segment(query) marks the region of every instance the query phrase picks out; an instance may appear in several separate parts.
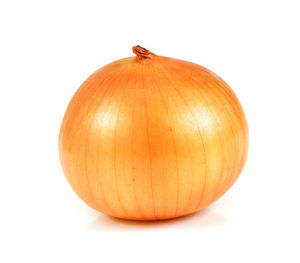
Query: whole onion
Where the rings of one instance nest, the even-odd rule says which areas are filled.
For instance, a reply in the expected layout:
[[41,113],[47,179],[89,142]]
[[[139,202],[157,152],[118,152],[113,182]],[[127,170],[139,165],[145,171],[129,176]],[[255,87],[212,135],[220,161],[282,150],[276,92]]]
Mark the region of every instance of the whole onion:
[[68,106],[62,124],[59,137],[59,146],[60,158],[64,173],[70,185],[82,200],[95,209],[111,216],[122,218],[140,220],[155,220],[172,218],[190,214],[203,208],[219,198],[231,187],[238,177],[245,163],[248,149],[248,129],[245,115],[236,96],[228,85],[219,77],[208,69],[193,63],[156,55],[138,45],[132,48],[136,56],[118,60],[99,69],[84,82],[75,94]]

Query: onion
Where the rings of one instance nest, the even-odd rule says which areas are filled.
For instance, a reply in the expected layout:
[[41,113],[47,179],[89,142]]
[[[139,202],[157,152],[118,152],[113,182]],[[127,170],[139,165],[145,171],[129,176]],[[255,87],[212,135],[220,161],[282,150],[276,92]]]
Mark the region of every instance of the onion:
[[238,177],[245,163],[248,149],[248,126],[243,110],[236,96],[228,85],[218,76],[204,67],[188,62],[156,55],[138,45],[132,48],[136,56],[122,59],[102,67],[90,76],[81,86],[70,101],[63,120],[59,137],[59,146],[60,158],[64,173],[70,185],[81,199],[93,208],[108,215],[120,218],[139,220],[155,220],[173,218],[189,214],[200,210],[219,198],[231,187]]

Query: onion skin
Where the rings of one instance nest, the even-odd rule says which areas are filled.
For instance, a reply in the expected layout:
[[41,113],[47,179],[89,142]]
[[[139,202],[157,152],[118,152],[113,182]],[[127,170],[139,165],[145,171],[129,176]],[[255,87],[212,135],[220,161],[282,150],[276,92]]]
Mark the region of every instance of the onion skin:
[[88,78],[77,91],[68,105],[61,127],[59,138],[59,150],[62,167],[68,182],[79,197],[90,206],[101,212],[114,217],[138,220],[157,220],[178,217],[198,211],[218,199],[231,187],[238,177],[245,163],[248,150],[248,126],[243,110],[236,96],[229,86],[215,74],[202,66],[188,62],[156,55],[137,45],[133,50],[136,56],[118,60],[99,69]]

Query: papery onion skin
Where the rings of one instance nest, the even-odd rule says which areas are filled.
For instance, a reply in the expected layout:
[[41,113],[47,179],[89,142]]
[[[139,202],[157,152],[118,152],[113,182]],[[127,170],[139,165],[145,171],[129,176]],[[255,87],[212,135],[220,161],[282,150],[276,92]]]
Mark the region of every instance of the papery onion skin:
[[133,50],[136,56],[122,59],[102,67],[88,78],[77,91],[68,105],[61,127],[59,138],[59,148],[60,158],[64,173],[70,185],[81,199],[95,209],[108,215],[120,218],[139,220],[156,220],[173,218],[189,214],[200,210],[219,198],[231,187],[238,177],[245,163],[248,150],[248,127],[244,112],[236,96],[229,86],[215,74],[202,66],[188,62],[156,55],[137,45]]

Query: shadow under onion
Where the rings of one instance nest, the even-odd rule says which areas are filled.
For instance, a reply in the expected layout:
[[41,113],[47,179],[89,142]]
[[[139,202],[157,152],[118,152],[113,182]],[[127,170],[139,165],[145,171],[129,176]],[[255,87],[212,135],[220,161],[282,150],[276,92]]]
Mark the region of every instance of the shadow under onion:
[[176,227],[176,229],[193,229],[198,228],[217,227],[225,224],[228,222],[226,218],[219,214],[208,208],[206,208],[198,212],[185,216],[172,219],[156,221],[147,221],[125,220],[107,216],[103,214],[99,215],[96,219],[89,224],[87,228],[88,231],[119,231],[146,230],[150,230],[162,228],[172,228]]

